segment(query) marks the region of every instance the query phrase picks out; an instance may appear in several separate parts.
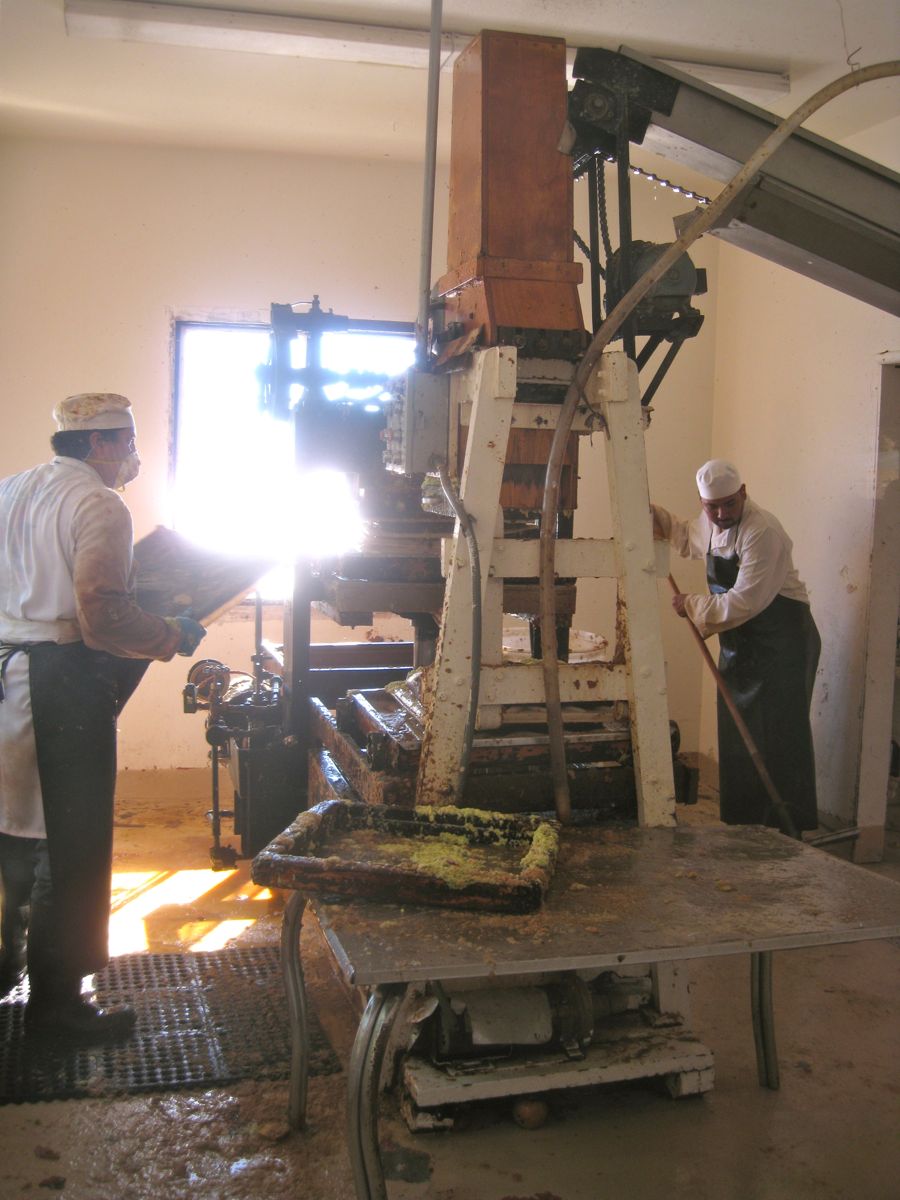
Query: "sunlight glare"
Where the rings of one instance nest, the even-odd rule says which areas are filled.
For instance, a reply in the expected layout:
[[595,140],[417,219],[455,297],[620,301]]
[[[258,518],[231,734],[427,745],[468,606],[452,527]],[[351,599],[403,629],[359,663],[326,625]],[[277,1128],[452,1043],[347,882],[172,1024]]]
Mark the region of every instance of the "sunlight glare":
[[209,869],[179,870],[173,874],[157,872],[114,874],[112,892],[114,900],[109,929],[109,952],[111,957],[142,951],[149,949],[146,919],[165,907],[189,905],[234,875],[235,871],[222,872]]
[[203,937],[193,943],[190,947],[191,953],[211,952],[221,950],[230,941],[236,938],[243,932],[254,924],[254,919],[230,919],[219,922]]
[[[336,471],[315,471],[298,477],[294,464],[294,439],[291,425],[259,410],[257,368],[268,359],[269,330],[251,327],[189,325],[180,335],[176,469],[171,496],[172,524],[184,536],[209,550],[245,558],[268,559],[279,565],[260,590],[273,599],[291,593],[289,569],[295,561],[333,556],[360,546],[363,530],[357,498],[346,476]],[[411,337],[333,333],[322,338],[322,366],[335,371],[365,371],[397,376],[409,368],[415,352]],[[379,408],[372,400],[384,394],[381,384],[361,388],[338,383],[325,390],[333,398],[342,393],[369,402],[368,408]],[[292,342],[292,362],[300,366],[305,360],[305,338]]]

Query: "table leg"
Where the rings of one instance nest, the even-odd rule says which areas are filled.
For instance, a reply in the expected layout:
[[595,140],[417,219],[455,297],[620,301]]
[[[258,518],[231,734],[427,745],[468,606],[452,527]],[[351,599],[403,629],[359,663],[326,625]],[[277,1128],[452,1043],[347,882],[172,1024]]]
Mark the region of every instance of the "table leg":
[[772,991],[772,951],[751,953],[751,1002],[759,1084],[777,1091],[780,1084],[775,1036]]
[[357,1200],[388,1200],[378,1145],[378,1105],[380,1077],[393,1023],[398,1011],[402,989],[378,987],[373,991],[359,1025],[352,1050],[348,1078],[348,1147],[355,1185]]
[[290,1074],[288,1122],[293,1130],[301,1129],[305,1122],[309,1058],[309,1037],[307,1007],[300,952],[300,935],[302,919],[306,903],[306,896],[294,891],[287,904],[283,915],[281,939],[281,963],[288,1003],[292,1050]]

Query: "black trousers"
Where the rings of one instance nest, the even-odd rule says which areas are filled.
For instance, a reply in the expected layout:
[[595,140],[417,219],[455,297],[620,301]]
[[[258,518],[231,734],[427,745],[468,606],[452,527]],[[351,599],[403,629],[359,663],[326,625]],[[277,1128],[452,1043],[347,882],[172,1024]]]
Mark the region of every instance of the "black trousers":
[[[720,670],[757,747],[777,792],[788,808],[797,831],[816,829],[818,822],[814,752],[809,713],[821,645],[821,641],[808,605],[779,596],[764,613],[742,626],[720,635]],[[727,707],[718,696],[718,726],[721,818],[727,823],[761,823],[776,827],[780,825],[762,782]]]
[[26,947],[30,994],[40,999],[54,1000],[76,997],[80,989],[82,975],[62,970],[58,945],[47,839],[22,838],[0,833],[0,938],[4,953],[15,961]]
[[[116,718],[148,665],[147,661],[124,659],[76,644],[41,643],[28,647],[31,705],[47,840],[7,838],[21,844],[0,855],[4,878],[4,942],[7,934],[6,913],[9,904],[9,933],[29,906],[27,943],[31,992],[68,994],[77,981],[108,963],[108,929],[112,858],[113,808],[116,772]],[[32,884],[27,906],[24,900],[29,871]]]

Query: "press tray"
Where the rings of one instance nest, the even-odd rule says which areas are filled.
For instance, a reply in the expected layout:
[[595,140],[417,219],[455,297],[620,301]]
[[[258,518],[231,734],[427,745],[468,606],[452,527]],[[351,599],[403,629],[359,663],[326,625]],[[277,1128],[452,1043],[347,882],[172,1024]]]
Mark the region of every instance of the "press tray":
[[513,816],[471,809],[426,807],[407,809],[330,799],[306,811],[254,858],[251,877],[259,885],[300,891],[327,900],[364,900],[522,914],[539,908],[550,885],[558,847],[558,823],[541,817]]

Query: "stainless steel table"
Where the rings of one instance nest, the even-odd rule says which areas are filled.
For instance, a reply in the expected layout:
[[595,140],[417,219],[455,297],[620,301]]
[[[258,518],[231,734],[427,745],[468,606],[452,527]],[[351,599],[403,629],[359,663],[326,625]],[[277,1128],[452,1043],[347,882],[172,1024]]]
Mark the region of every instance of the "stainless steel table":
[[[371,993],[354,1042],[348,1079],[349,1149],[359,1200],[384,1200],[386,1194],[377,1141],[377,1089],[384,1053],[400,1000],[408,984],[421,981],[493,977],[671,961],[743,953],[751,954],[751,999],[760,1083],[778,1087],[771,991],[771,951],[900,936],[900,885],[770,830],[753,826],[654,829],[565,828],[553,884],[543,909],[528,916],[501,916],[372,903],[332,904],[312,901],[313,910],[347,981]],[[290,1100],[290,1124],[299,1129],[306,1115],[307,1029],[299,934],[307,897],[297,891],[286,906],[282,932],[282,957],[290,1010],[293,1049]]]

